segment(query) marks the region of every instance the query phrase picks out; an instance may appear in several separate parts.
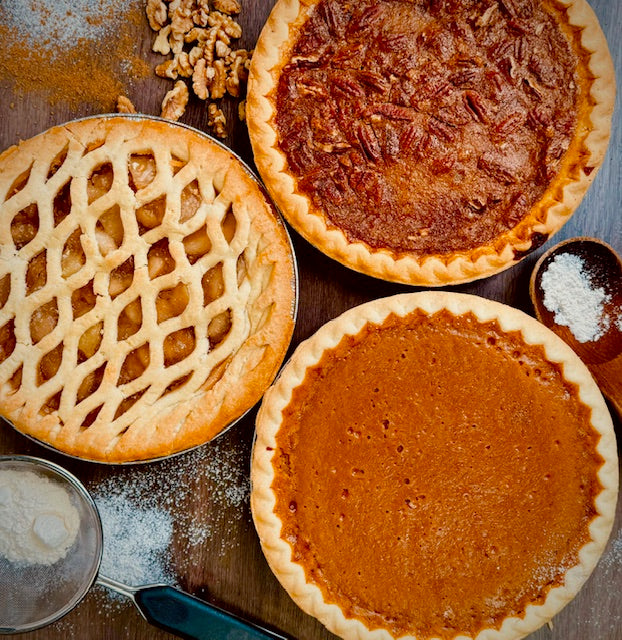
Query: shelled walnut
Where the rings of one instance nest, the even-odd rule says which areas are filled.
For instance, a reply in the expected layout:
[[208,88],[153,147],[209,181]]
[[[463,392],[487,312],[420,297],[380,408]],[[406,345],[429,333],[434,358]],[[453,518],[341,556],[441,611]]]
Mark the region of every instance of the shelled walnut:
[[117,99],[116,110],[119,113],[133,114],[137,112],[135,107],[129,98],[123,95],[119,95]]
[[[176,81],[176,94],[180,94],[179,78],[188,78],[192,93],[208,103],[208,123],[218,137],[227,137],[227,121],[222,109],[214,102],[228,94],[236,99],[244,96],[250,63],[251,53],[245,49],[235,49],[231,42],[242,37],[242,28],[233,16],[241,11],[239,0],[147,0],[146,13],[151,29],[157,33],[152,47],[153,51],[171,57],[155,67],[155,74]],[[177,119],[183,115],[185,105],[177,101],[174,110],[162,103],[162,115],[174,113]],[[165,100],[170,102],[170,91]]]
[[185,82],[178,80],[175,84],[174,88],[167,92],[163,100],[162,104],[161,117],[176,121],[184,114],[189,98],[189,91]]

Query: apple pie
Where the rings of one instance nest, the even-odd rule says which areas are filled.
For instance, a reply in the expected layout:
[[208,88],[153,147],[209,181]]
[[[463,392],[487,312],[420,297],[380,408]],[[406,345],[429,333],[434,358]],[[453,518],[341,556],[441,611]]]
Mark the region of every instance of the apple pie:
[[469,295],[430,291],[377,300],[347,311],[300,345],[265,396],[258,415],[251,475],[251,508],[263,549],[272,570],[298,605],[345,639],[518,640],[544,624],[576,594],[593,569],[606,544],[615,515],[618,480],[617,448],[612,422],[604,400],[585,366],[565,343],[533,318],[502,304]]
[[416,285],[443,286],[485,277],[510,267],[542,244],[570,218],[601,166],[608,144],[615,93],[615,78],[608,46],[597,19],[585,0],[358,0],[278,0],[261,34],[252,59],[246,114],[257,168],[278,206],[297,231],[323,252],[353,269],[377,277]]
[[0,413],[20,431],[66,453],[93,461],[120,462],[154,459],[206,443],[258,401],[282,362],[293,330],[296,296],[295,267],[288,235],[271,202],[245,166],[224,147],[196,131],[157,119],[106,116],[87,119],[55,127],[2,153],[0,163]]

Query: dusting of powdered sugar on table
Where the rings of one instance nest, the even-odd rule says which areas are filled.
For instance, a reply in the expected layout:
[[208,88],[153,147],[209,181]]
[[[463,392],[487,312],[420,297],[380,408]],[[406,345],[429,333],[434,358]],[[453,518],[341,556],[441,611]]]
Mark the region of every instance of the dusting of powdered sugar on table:
[[[232,446],[223,439],[208,444],[186,454],[150,464],[115,469],[113,475],[89,488],[102,518],[104,545],[101,574],[133,586],[157,583],[179,586],[179,580],[201,557],[202,547],[208,543],[215,562],[237,543],[219,535],[236,521],[240,521],[247,515],[250,486],[248,475],[248,453],[245,448]],[[128,604],[125,599],[106,589],[98,588],[98,592],[104,595],[100,608],[103,614]],[[187,508],[189,503],[205,495],[205,509]],[[183,553],[174,553],[174,547],[181,548]]]
[[3,0],[1,4],[4,22],[22,36],[49,48],[51,55],[62,54],[82,40],[96,40],[102,37],[111,37],[125,18],[124,13],[127,9],[128,4],[138,4],[136,0],[112,0],[102,3],[91,0],[32,0],[28,3],[24,0]]

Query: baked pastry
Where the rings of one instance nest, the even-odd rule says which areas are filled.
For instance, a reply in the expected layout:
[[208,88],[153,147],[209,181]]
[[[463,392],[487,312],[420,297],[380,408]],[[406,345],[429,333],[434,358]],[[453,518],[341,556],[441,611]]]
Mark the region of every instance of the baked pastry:
[[611,419],[600,393],[584,365],[565,343],[532,318],[502,304],[463,294],[424,292],[377,300],[348,311],[301,344],[265,396],[258,416],[251,475],[251,508],[263,550],[275,575],[298,605],[341,637],[351,639],[383,638],[509,640],[523,637],[546,622],[575,595],[595,565],[606,544],[614,518],[618,484],[617,448]]
[[393,0],[278,0],[260,36],[252,58],[246,114],[257,169],[282,212],[299,233],[325,253],[353,269],[376,277],[418,285],[441,286],[484,277],[510,267],[556,232],[574,212],[601,165],[608,144],[615,93],[614,69],[605,39],[595,15],[585,0],[451,0],[444,2]]
[[107,116],[83,120],[56,127],[5,151],[0,157],[0,413],[19,430],[73,456],[107,462],[123,462],[164,456],[207,442],[259,400],[282,362],[293,330],[295,303],[295,268],[288,236],[270,201],[245,167],[224,147],[193,130],[158,119]]

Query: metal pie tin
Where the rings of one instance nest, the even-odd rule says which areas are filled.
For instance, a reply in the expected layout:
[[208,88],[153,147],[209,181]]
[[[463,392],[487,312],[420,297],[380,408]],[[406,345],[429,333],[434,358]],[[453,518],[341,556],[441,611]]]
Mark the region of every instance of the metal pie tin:
[[[173,128],[177,127],[185,129],[217,146],[232,156],[239,164],[246,174],[259,188],[266,201],[272,208],[275,219],[285,233],[291,256],[293,274],[291,288],[294,295],[291,310],[291,317],[294,325],[297,319],[299,300],[299,278],[298,267],[295,252],[290,233],[281,213],[261,181],[244,160],[238,154],[223,143],[205,132],[184,123],[176,122],[159,117],[140,114],[124,114],[112,113],[73,119],[62,124],[67,125],[80,122],[95,120],[119,119],[142,121],[152,121],[164,123]],[[225,433],[245,417],[253,409],[254,404],[232,421],[217,434],[207,442],[162,456],[142,460],[118,462],[110,462],[80,457],[65,452],[28,434],[23,433],[8,420],[1,415],[0,418],[10,425],[24,437],[49,450],[75,460],[110,466],[123,466],[144,464],[161,461],[176,457],[190,452],[208,444]],[[284,365],[281,363],[279,370]]]

